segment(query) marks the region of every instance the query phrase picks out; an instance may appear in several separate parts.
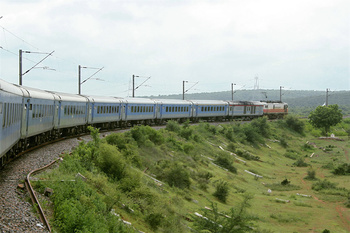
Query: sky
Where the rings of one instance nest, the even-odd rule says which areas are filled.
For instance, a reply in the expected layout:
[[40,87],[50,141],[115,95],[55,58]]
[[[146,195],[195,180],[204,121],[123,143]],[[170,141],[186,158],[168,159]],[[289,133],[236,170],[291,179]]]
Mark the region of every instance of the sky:
[[[22,67],[23,73],[30,69],[23,77],[23,85],[46,90],[70,93],[78,93],[78,66],[87,67],[81,69],[81,81],[91,78],[81,85],[81,94],[125,97],[132,95],[132,78],[135,74],[135,96],[182,94],[184,84],[186,93],[229,91],[234,83],[234,90],[259,88],[267,89],[302,90],[329,90],[333,91],[350,90],[350,0],[344,0],[158,0],[0,0],[0,78],[8,82],[18,84],[19,68],[19,50],[30,51],[22,55]],[[53,53],[31,70],[31,68],[53,51]]]

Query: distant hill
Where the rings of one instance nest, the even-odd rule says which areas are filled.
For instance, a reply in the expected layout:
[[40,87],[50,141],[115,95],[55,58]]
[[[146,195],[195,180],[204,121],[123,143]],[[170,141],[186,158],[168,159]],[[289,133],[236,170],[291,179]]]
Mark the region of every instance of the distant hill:
[[[325,104],[326,100],[326,91],[295,90],[282,90],[282,101],[288,103],[290,112],[302,115],[308,115],[310,111],[316,108],[317,106]],[[234,100],[240,101],[241,100],[280,100],[280,90],[270,90],[260,89],[258,90],[239,90],[235,91],[234,96]],[[343,111],[344,115],[350,115],[350,91],[335,91],[333,92],[329,92],[328,101],[328,105],[337,104]],[[201,99],[220,100],[231,100],[232,96],[231,91],[225,91],[221,92],[213,92],[186,94],[185,99],[197,100]],[[182,94],[176,95],[169,95],[147,96],[151,98],[172,99],[182,99]]]

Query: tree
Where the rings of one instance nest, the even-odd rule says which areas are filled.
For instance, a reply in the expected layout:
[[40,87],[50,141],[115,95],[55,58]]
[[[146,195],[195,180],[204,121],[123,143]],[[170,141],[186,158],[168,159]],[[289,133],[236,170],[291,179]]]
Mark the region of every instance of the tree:
[[330,127],[336,125],[341,122],[343,116],[341,110],[339,109],[337,104],[333,105],[327,106],[318,106],[315,110],[311,112],[309,116],[309,120],[311,124],[312,125],[317,128],[323,128],[326,134],[330,131]]

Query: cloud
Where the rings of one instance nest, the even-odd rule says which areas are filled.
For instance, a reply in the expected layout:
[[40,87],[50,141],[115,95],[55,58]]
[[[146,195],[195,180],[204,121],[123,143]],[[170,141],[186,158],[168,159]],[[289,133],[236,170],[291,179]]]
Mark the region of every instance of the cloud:
[[[349,89],[349,56],[349,4],[347,0],[312,0],[280,1],[276,0],[254,1],[230,1],[226,0],[212,1],[136,1],[94,0],[90,1],[74,0],[1,1],[0,9],[4,9],[4,18],[0,20],[0,25],[23,38],[35,47],[21,41],[6,32],[1,33],[0,44],[16,54],[19,48],[49,52],[55,50],[54,57],[44,63],[56,68],[56,72],[36,70],[26,76],[26,84],[47,89],[55,88],[60,91],[77,92],[77,65],[105,67],[97,76],[107,81],[103,82],[91,80],[84,84],[83,89],[87,94],[127,95],[132,74],[148,77],[152,76],[145,86],[138,89],[138,95],[150,95],[182,93],[182,81],[199,82],[194,91],[216,91],[229,90],[232,82],[240,86],[253,87],[256,74],[260,79],[260,88],[277,88],[281,85],[294,89]],[[0,51],[0,74],[3,79],[16,82],[18,57]],[[82,71],[85,78],[95,71],[86,69]],[[39,59],[30,55],[26,55],[26,59]],[[26,60],[24,65],[29,66],[33,63]],[[143,78],[137,78],[137,82],[142,84]]]

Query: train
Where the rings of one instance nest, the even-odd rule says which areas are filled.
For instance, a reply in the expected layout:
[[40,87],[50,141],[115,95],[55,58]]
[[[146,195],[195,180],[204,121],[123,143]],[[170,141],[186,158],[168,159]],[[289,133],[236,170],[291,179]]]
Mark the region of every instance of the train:
[[82,95],[54,92],[16,85],[0,79],[0,168],[12,158],[16,157],[21,152],[31,147],[69,135],[77,135],[87,132],[88,126],[104,129],[110,129],[123,128],[135,125],[161,125],[170,120],[184,122],[188,120],[192,122],[205,121],[227,121],[235,119],[241,119],[246,120],[264,116],[271,118],[283,118],[288,112],[288,104],[281,102],[210,100],[186,100],[139,98],[126,98]]

